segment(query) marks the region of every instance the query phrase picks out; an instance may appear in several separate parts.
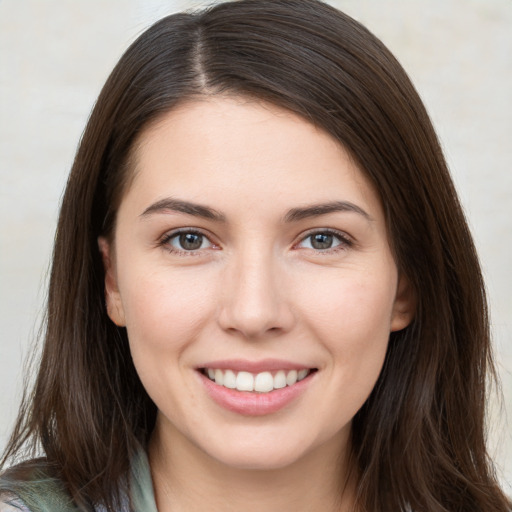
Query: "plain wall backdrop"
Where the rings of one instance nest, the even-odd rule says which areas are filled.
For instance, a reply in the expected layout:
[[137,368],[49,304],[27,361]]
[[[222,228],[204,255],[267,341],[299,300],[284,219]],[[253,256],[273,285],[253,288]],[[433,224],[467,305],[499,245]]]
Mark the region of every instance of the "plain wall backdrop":
[[[46,291],[46,277],[60,198],[79,138],[100,88],[123,51],[148,25],[165,14],[206,4],[192,1],[134,0],[0,0],[0,333],[0,449],[5,443],[16,414],[22,386],[22,363],[32,349]],[[504,407],[500,414],[496,405],[490,423],[491,451],[498,462],[501,478],[510,493],[512,489],[512,417],[512,387],[512,133],[512,0],[334,0],[329,2],[366,24],[394,52],[412,78],[429,111],[438,132],[476,240],[488,286],[498,366],[503,385]]]

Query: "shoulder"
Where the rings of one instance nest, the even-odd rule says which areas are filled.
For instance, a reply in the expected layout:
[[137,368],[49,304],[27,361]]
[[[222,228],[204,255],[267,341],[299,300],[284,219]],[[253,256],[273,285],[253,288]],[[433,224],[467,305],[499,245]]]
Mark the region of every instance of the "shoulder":
[[64,489],[63,485],[57,478],[53,476],[53,472],[47,463],[41,458],[24,462],[7,470],[0,475],[0,512],[66,512],[76,510],[71,506],[71,499]]
[[[77,508],[62,481],[55,475],[59,474],[42,459],[25,462],[6,471],[0,475],[0,512],[77,512]],[[133,456],[129,478],[129,494],[124,495],[125,500],[121,507],[119,512],[127,512],[132,509],[147,512],[157,512],[154,495],[150,468],[146,453],[141,449]],[[90,508],[96,512],[107,512],[101,505],[96,504]]]

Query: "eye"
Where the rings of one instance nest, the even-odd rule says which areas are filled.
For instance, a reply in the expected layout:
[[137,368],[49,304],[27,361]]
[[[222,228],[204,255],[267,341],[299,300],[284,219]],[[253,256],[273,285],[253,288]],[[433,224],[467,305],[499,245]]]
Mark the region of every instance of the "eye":
[[168,234],[161,242],[161,244],[173,252],[192,252],[212,247],[215,245],[203,234],[196,231],[189,230],[187,231],[181,231]]
[[297,246],[301,248],[312,249],[318,251],[326,251],[346,248],[352,246],[352,241],[346,236],[340,233],[334,232],[327,230],[322,230],[311,233],[301,240]]

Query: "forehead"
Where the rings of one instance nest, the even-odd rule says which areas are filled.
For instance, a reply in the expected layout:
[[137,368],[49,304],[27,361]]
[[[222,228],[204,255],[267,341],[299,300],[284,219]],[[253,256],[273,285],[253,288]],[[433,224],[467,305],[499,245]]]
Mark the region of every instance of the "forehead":
[[375,202],[376,194],[351,156],[332,136],[295,114],[270,104],[250,99],[216,96],[186,102],[165,114],[144,131],[139,138],[134,151],[134,176],[127,195],[146,202],[168,194],[202,202],[221,199],[224,204],[238,198],[243,205],[257,207],[267,200],[270,207],[276,199],[293,203],[339,200],[341,195],[364,202]]

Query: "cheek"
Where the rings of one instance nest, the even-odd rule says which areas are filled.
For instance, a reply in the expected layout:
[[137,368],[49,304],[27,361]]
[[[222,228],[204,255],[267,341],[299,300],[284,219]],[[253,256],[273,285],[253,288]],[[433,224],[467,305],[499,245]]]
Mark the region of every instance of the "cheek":
[[[136,369],[144,387],[157,406],[161,408],[181,411],[179,395],[186,392],[184,388],[190,385],[183,372],[187,370],[186,359],[187,348],[198,340],[205,324],[212,315],[213,293],[206,295],[207,288],[200,276],[193,277],[191,273],[172,272],[167,268],[157,272],[142,272],[136,276],[132,273],[129,281],[123,283],[122,296],[131,355]],[[191,404],[194,400],[195,389],[188,389],[188,394]],[[170,393],[169,390],[180,390],[180,394]]]
[[168,268],[159,271],[145,272],[135,275],[128,281],[122,284],[121,294],[125,313],[127,330],[134,358],[146,352],[156,358],[161,354],[181,350],[194,339],[211,313],[213,303],[211,295],[201,276],[192,272],[174,272]]
[[[390,331],[390,320],[393,304],[394,292],[394,284],[392,280],[379,281],[376,276],[366,278],[333,282],[319,290],[310,290],[307,300],[309,305],[307,319],[309,330],[322,345],[327,356],[324,370],[326,381],[331,383],[331,399],[322,404],[323,415],[330,418],[333,432],[341,426],[348,424],[370,395],[380,374],[386,355]],[[333,402],[339,405],[332,408]]]
[[311,321],[317,328],[331,332],[337,332],[347,338],[362,337],[369,340],[373,337],[380,337],[384,334],[389,336],[394,301],[396,284],[394,279],[368,273],[360,276],[343,276],[323,282],[312,282],[310,286],[304,288],[302,294],[305,308]]
[[341,277],[323,282],[321,286],[312,283],[302,295],[304,316],[309,329],[329,353],[332,364],[331,368],[336,379],[340,379],[349,389],[360,390],[363,395],[369,393],[380,372],[386,353],[390,332],[396,285],[393,273],[362,273],[354,277]]

